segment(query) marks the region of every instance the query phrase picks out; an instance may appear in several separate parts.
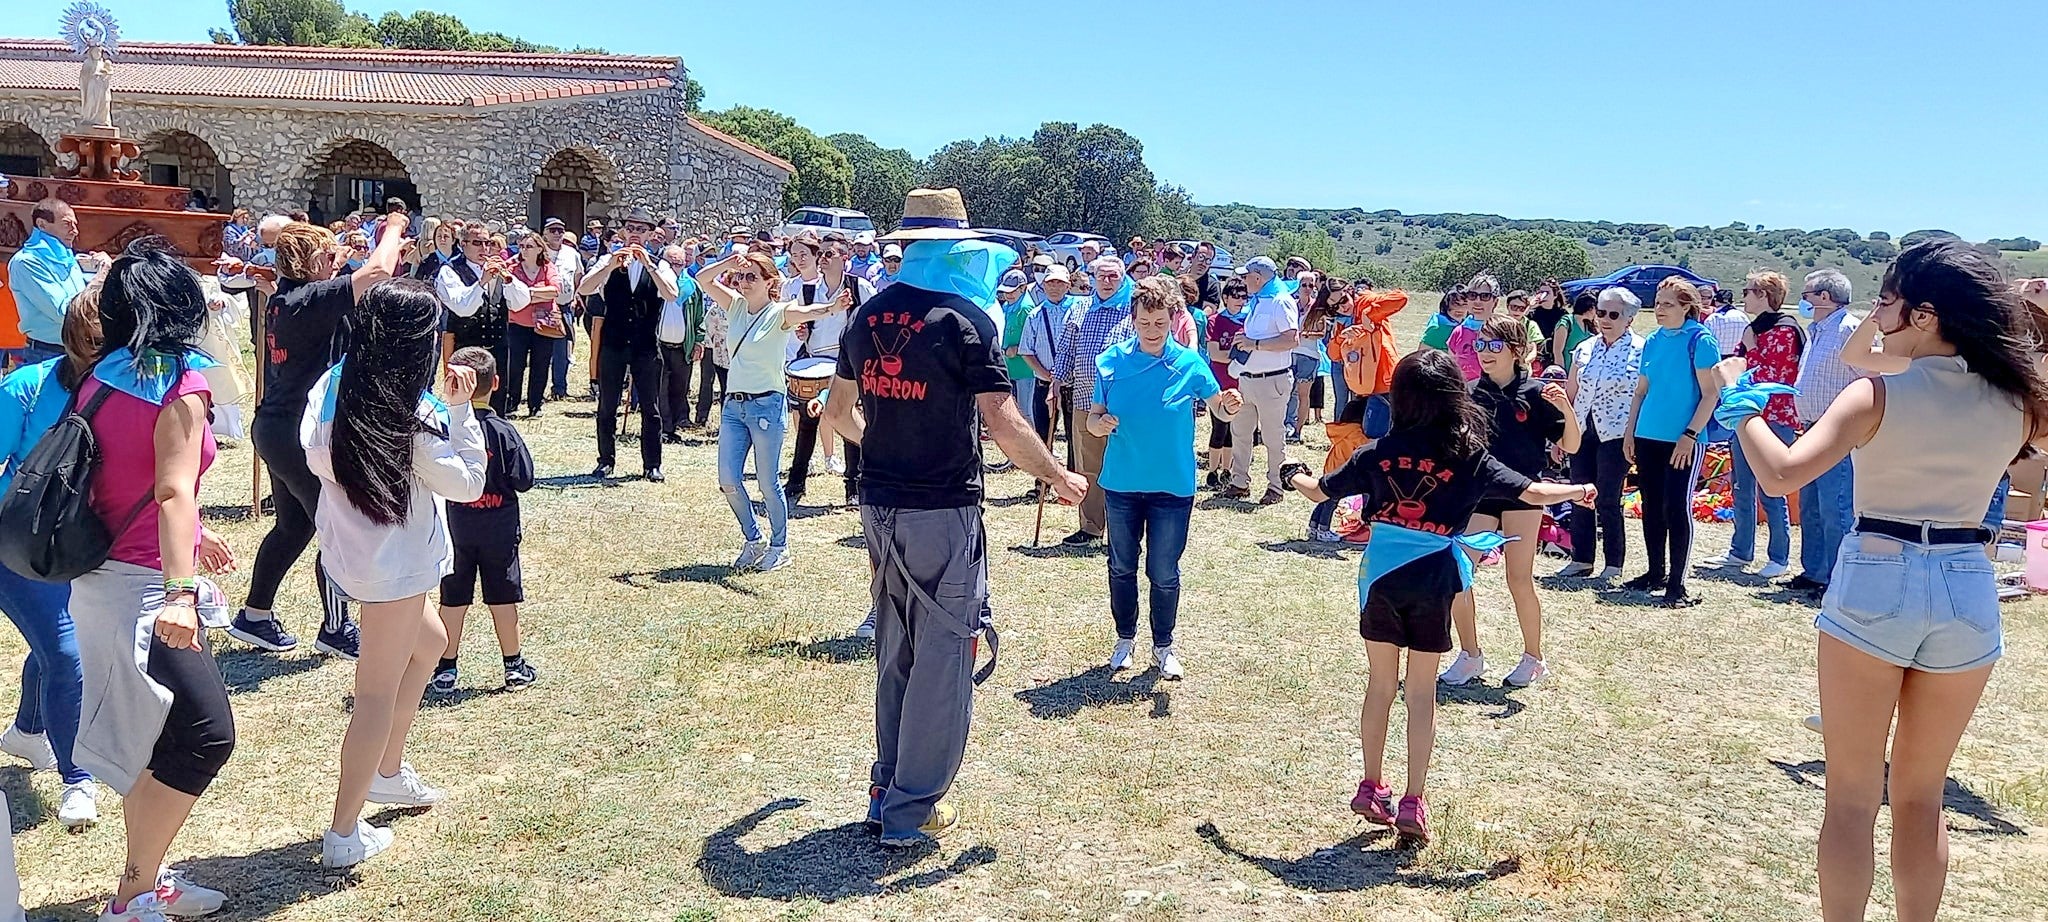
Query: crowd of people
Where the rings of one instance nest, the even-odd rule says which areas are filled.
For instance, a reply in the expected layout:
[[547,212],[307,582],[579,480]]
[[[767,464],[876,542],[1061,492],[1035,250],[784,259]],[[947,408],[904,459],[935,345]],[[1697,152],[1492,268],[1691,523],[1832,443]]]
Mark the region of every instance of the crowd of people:
[[[322,613],[313,645],[357,670],[322,862],[349,868],[393,846],[393,834],[359,819],[365,803],[430,806],[445,799],[404,757],[422,697],[456,691],[461,626],[481,584],[511,689],[540,679],[520,646],[520,494],[534,487],[535,465],[514,422],[567,397],[572,342],[588,338],[596,478],[614,477],[622,415],[636,414],[642,477],[661,484],[665,449],[704,429],[739,535],[734,571],[789,567],[791,507],[804,502],[815,457],[862,513],[874,603],[855,634],[875,639],[879,682],[868,822],[886,847],[924,844],[961,821],[946,795],[965,754],[972,694],[997,657],[983,525],[985,437],[1080,516],[1068,547],[1106,547],[1111,670],[1137,668],[1141,568],[1152,669],[1181,680],[1180,565],[1201,491],[1256,508],[1304,494],[1309,541],[1363,543],[1357,600],[1368,665],[1355,813],[1426,844],[1436,687],[1486,679],[1472,587],[1481,562],[1499,559],[1524,648],[1503,683],[1528,688],[1549,675],[1535,562],[1549,532],[1569,534],[1563,586],[1619,585],[1674,608],[1692,606],[1693,495],[1707,444],[1731,441],[1736,511],[1732,544],[1696,569],[1755,567],[1758,506],[1769,534],[1760,571],[1819,600],[1821,721],[1830,770],[1819,874],[1828,919],[1860,918],[1872,884],[1872,823],[1889,796],[1900,917],[1933,918],[1946,872],[1940,801],[1947,764],[2002,649],[1995,576],[1985,550],[2000,523],[2004,469],[2048,428],[2048,389],[2039,366],[2048,279],[2011,283],[1976,249],[1941,239],[1904,250],[1861,319],[1844,274],[1827,268],[1792,281],[1760,268],[1735,293],[1673,277],[1657,287],[1648,334],[1636,332],[1641,300],[1623,287],[1567,299],[1555,280],[1523,292],[1485,273],[1442,295],[1413,345],[1391,327],[1411,296],[1265,256],[1221,272],[1211,245],[1146,247],[1072,263],[978,239],[957,190],[914,190],[892,235],[757,236],[741,225],[702,238],[638,208],[612,228],[425,218],[394,198],[383,215],[318,226],[301,215],[232,216],[216,295],[157,237],[117,254],[73,254],[77,220],[62,201],[42,202],[8,276],[26,339],[0,389],[0,475],[42,490],[66,426],[85,426],[100,445],[89,510],[111,537],[76,573],[20,572],[25,537],[0,539],[0,605],[29,644],[20,707],[0,749],[62,774],[61,821],[78,828],[95,822],[97,783],[122,795],[129,854],[102,919],[145,922],[212,911],[226,898],[163,867],[170,843],[235,748],[234,719],[207,628],[268,652],[299,644],[273,609],[280,585],[311,542]],[[219,371],[242,357],[205,334],[246,291],[261,388],[246,434],[269,473],[274,516],[237,611],[207,577],[238,566],[238,553],[202,523],[196,496],[228,414]],[[1406,688],[1408,773],[1398,800],[1384,768],[1392,702]],[[1628,579],[1623,495],[1639,491],[1644,566]],[[1318,465],[1290,459],[1288,447],[1320,421],[1331,446]],[[1793,576],[1786,494],[1800,493],[1801,572]],[[768,520],[764,531],[745,480],[749,457]]]

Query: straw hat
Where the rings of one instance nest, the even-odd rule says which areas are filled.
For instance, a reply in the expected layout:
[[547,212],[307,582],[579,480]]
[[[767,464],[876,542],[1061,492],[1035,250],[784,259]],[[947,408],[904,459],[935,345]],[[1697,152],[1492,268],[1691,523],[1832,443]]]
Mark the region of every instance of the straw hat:
[[956,188],[936,189],[911,189],[906,198],[904,211],[898,230],[879,239],[900,241],[973,239],[982,236],[971,229],[960,191]]

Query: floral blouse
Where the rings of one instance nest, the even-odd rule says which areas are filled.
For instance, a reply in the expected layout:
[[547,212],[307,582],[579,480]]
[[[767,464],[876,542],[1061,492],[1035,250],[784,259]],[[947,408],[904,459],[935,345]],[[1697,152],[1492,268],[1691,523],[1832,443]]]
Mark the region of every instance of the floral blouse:
[[1596,335],[1581,343],[1574,355],[1573,368],[1580,384],[1574,406],[1582,426],[1599,435],[1602,440],[1617,439],[1625,433],[1629,413],[1641,375],[1641,362],[1644,338],[1634,332],[1610,344],[1601,336]]
[[[1753,333],[1756,345],[1745,350],[1750,367],[1754,370],[1754,380],[1759,383],[1797,384],[1804,336],[1796,324],[1777,324],[1760,333]],[[1779,394],[1769,397],[1763,416],[1768,423],[1798,429],[1799,421],[1794,395]]]
[[728,316],[724,309],[713,303],[709,303],[707,298],[704,319],[704,331],[706,343],[710,346],[714,365],[723,368],[729,367],[731,362],[731,352],[728,340]]

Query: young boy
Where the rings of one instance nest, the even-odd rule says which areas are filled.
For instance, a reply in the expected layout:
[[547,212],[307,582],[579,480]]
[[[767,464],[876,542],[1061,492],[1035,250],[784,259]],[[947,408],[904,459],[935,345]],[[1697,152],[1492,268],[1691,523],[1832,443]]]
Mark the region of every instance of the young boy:
[[468,347],[455,351],[449,362],[474,369],[477,383],[472,398],[473,410],[484,434],[488,455],[484,493],[473,503],[448,503],[448,531],[453,550],[453,572],[441,580],[439,612],[448,632],[448,643],[429,690],[438,695],[452,694],[457,688],[457,660],[466,612],[474,600],[476,586],[481,580],[483,601],[490,609],[503,659],[506,690],[522,689],[538,680],[538,672],[522,655],[517,606],[524,601],[519,552],[521,525],[518,495],[533,488],[535,464],[517,429],[490,409],[490,398],[498,383],[495,359],[487,349]]

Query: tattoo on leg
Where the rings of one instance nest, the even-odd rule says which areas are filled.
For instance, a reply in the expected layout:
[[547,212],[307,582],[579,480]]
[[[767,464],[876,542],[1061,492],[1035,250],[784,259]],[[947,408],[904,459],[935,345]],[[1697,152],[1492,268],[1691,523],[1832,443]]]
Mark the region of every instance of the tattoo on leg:
[[126,865],[122,879],[124,883],[132,883],[141,879],[141,872],[136,864],[131,862]]

